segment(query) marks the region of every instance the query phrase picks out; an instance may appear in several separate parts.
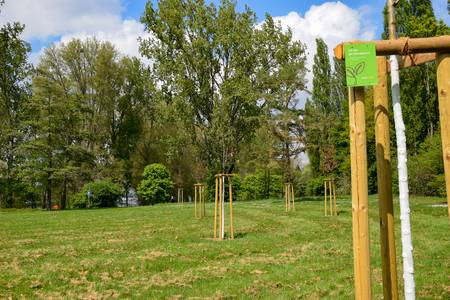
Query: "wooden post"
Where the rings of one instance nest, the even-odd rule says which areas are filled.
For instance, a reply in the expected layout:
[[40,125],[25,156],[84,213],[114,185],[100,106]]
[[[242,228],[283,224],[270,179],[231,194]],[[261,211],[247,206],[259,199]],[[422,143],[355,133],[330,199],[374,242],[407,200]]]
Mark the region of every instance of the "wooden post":
[[328,210],[327,201],[327,182],[326,180],[322,183],[324,184],[324,188],[325,192],[324,193],[325,197],[324,195],[325,201],[324,199],[325,203],[324,201],[325,212],[325,216],[327,216],[327,208]]
[[398,299],[397,274],[396,256],[394,226],[392,187],[390,147],[390,131],[388,111],[388,99],[387,76],[387,61],[385,57],[377,57],[378,69],[378,85],[374,87],[375,134],[376,144],[376,156],[378,184],[379,206],[380,230],[380,242],[382,265],[383,285],[384,299]]
[[202,195],[201,200],[202,198],[202,204],[203,216],[206,217],[205,199],[205,185],[203,185],[202,188]]
[[364,99],[364,87],[356,87],[354,88],[349,88],[349,112],[351,171],[352,201],[352,222],[355,284],[355,298],[359,300],[371,300],[371,295],[370,261],[369,244],[368,200],[368,185],[367,162],[365,116]]
[[229,193],[229,201],[230,217],[230,221],[229,219],[230,225],[230,238],[233,239],[234,239],[234,235],[233,218],[233,202],[232,193],[232,181],[230,176],[228,177]]
[[336,186],[334,180],[333,181],[333,190],[334,206],[334,215],[337,216],[337,210],[336,195]]
[[194,185],[194,204],[195,218],[197,218],[198,217],[197,212],[197,205],[198,197],[197,192],[198,188],[197,185]]
[[216,175],[215,182],[215,200],[214,217],[214,239],[218,238],[217,237],[217,218],[218,200],[218,178]]
[[223,178],[221,174],[219,177],[219,239],[221,239],[224,237],[222,236],[223,230],[223,217],[224,219],[222,206],[223,204]]
[[437,78],[439,102],[440,121],[442,146],[446,186],[448,209],[448,217],[450,220],[450,54],[438,54],[437,59]]
[[293,184],[291,184],[292,200],[292,210],[295,211],[295,197]]

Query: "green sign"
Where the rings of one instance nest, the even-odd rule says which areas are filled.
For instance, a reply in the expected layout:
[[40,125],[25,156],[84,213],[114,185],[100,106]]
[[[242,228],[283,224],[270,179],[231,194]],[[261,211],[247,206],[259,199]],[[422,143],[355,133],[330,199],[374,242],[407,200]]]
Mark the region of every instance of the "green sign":
[[361,86],[378,85],[378,75],[375,44],[373,43],[362,43],[360,44],[344,44],[344,50],[346,73],[346,80],[347,86]]

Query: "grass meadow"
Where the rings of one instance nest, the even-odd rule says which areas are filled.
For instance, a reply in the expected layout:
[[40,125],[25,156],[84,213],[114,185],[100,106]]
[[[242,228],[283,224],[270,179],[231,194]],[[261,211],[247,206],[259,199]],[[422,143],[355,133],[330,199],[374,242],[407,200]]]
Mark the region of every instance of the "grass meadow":
[[[146,207],[45,212],[37,210],[0,210],[0,299],[103,299],[122,298],[145,299],[353,299],[354,294],[351,222],[351,199],[338,197],[338,217],[324,217],[322,199],[303,199],[296,203],[297,212],[285,213],[282,199],[234,203],[236,240],[216,241],[212,239],[213,215],[213,203],[207,203],[207,217],[201,220],[194,219],[193,204],[163,204]],[[411,204],[417,299],[450,299],[450,230],[446,207],[432,207],[431,204],[443,203],[445,199],[412,197]],[[370,196],[370,229],[372,276],[372,294],[374,299],[382,299],[381,264],[379,252],[379,228],[377,196]],[[395,200],[397,251],[399,278],[399,289],[402,293],[400,230],[398,200]]]

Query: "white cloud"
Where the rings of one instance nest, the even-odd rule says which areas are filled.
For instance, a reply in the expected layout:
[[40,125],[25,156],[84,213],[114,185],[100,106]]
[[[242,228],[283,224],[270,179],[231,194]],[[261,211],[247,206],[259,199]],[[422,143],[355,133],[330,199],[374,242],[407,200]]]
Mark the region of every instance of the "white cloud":
[[[57,43],[62,42],[66,43],[74,38],[84,39],[90,37],[95,37],[99,40],[104,41],[109,41],[114,44],[121,53],[132,56],[139,56],[139,48],[138,37],[145,37],[149,35],[144,32],[144,26],[134,19],[122,20],[120,15],[122,9],[121,0],[12,0],[7,0],[1,14],[0,24],[9,21],[18,21],[26,25],[23,38],[27,40],[39,40],[45,42],[52,38],[57,37]],[[34,51],[30,56],[30,61],[35,65],[38,61],[44,49],[33,49]]]
[[51,36],[59,36],[84,31],[92,31],[101,30],[105,28],[116,28],[120,27],[121,21],[120,15],[122,8],[120,0],[6,0],[0,19],[0,23],[4,23],[8,21],[18,21],[26,25],[24,36],[25,39],[40,39],[45,40]]
[[84,39],[90,37],[94,37],[101,41],[108,41],[115,45],[120,52],[127,55],[134,56],[139,56],[139,44],[137,39],[140,37],[144,38],[149,36],[149,34],[144,32],[144,26],[140,23],[135,20],[132,19],[128,20],[124,20],[116,30],[101,30],[94,32],[79,32],[72,34],[63,35],[60,41],[64,43],[68,42],[74,38]]
[[[285,16],[274,17],[274,20],[280,22],[283,28],[291,28],[294,40],[299,40],[307,46],[307,68],[312,71],[313,58],[316,51],[315,39],[320,37],[326,42],[329,48],[330,59],[332,56],[332,50],[337,44],[343,41],[349,41],[357,39],[369,40],[374,38],[375,34],[375,27],[369,22],[363,19],[370,11],[370,7],[366,5],[357,10],[353,9],[338,1],[339,2],[327,2],[317,6],[313,4],[303,17],[296,12],[292,12]],[[308,82],[308,88],[312,89],[312,75],[310,71],[307,76]],[[300,96],[303,106],[307,96],[304,92]]]

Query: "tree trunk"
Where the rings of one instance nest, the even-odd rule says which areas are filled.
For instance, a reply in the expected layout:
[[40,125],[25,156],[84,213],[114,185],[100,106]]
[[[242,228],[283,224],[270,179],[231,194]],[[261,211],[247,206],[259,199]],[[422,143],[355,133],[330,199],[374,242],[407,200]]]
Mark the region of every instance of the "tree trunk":
[[64,178],[63,185],[63,191],[61,199],[61,207],[59,207],[63,210],[66,209],[67,203],[67,180],[68,179]]

